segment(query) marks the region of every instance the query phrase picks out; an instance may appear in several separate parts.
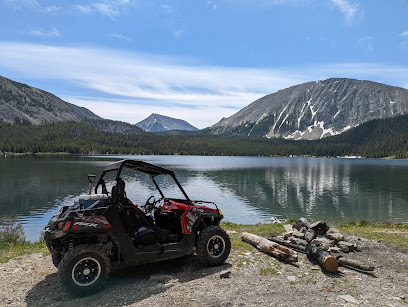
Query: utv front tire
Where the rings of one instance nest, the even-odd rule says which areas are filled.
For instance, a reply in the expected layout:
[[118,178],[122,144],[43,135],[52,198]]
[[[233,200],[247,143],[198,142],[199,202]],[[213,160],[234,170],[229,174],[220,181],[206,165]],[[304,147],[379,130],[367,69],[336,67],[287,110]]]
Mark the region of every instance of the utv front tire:
[[100,246],[94,245],[78,245],[67,252],[59,264],[58,269],[58,274],[61,281],[68,290],[76,294],[81,295],[90,294],[100,289],[104,284],[109,276],[111,265],[109,258],[105,254],[101,254],[101,250]]
[[207,265],[216,266],[222,264],[228,257],[230,252],[231,246],[230,239],[228,235],[221,227],[217,226],[209,226],[200,231],[198,237],[196,247],[196,252],[198,257],[201,262]]
[[52,260],[53,263],[56,268],[58,268],[59,264],[61,260],[61,254],[58,252],[51,252]]

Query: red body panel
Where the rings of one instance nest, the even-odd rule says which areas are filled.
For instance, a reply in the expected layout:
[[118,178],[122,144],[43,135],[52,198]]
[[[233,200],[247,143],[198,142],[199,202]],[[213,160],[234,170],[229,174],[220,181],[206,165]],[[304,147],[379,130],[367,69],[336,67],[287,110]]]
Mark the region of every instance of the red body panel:
[[[111,228],[112,227],[105,217],[101,216],[93,216],[87,217],[79,216],[74,218],[74,220],[73,224],[71,228],[72,230],[89,229],[107,228]],[[65,225],[63,230],[68,231],[70,227],[71,223],[71,221],[67,221]]]
[[201,214],[206,213],[217,215],[219,214],[217,209],[207,208],[209,207],[194,204],[188,205],[171,200],[166,202],[161,205],[160,214],[165,215],[171,212],[177,212],[184,211],[180,219],[181,223],[182,233],[187,234],[191,234],[193,225]]

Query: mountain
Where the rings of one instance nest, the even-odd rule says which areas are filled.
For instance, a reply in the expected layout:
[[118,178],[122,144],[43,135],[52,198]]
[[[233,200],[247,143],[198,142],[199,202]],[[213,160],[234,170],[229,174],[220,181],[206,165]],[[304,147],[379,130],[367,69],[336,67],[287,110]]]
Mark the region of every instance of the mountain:
[[75,121],[79,121],[86,118],[101,119],[101,118],[87,109],[64,101],[52,94],[42,90],[20,83],[8,79],[0,76],[0,118],[9,123],[30,124],[37,125],[47,123],[52,123],[71,120]]
[[151,132],[160,132],[174,130],[180,130],[195,131],[199,129],[191,125],[187,122],[183,120],[152,113],[149,117],[145,119],[140,122],[136,123],[136,125],[146,131]]
[[126,122],[117,121],[105,119],[93,119],[87,118],[89,119],[84,119],[83,122],[95,128],[100,131],[107,132],[118,133],[126,135],[136,135],[147,134],[144,130],[137,126]]
[[408,113],[408,90],[406,89],[369,81],[341,78],[333,78],[320,81],[310,82],[286,88],[260,98],[230,117],[224,119],[206,130],[213,134],[242,135],[252,136],[281,137],[292,139],[316,139],[339,134],[352,128],[374,119],[386,118]]

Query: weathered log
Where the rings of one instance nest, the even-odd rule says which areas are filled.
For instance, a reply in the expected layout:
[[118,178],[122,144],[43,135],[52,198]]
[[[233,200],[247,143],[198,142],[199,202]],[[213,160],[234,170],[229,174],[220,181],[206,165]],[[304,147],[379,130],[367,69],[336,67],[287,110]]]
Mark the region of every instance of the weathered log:
[[240,235],[242,240],[255,246],[259,250],[275,257],[282,260],[290,262],[298,262],[298,254],[294,251],[290,249],[271,241],[259,236],[249,233],[244,232]]
[[336,258],[328,252],[321,249],[316,246],[317,245],[312,244],[308,244],[305,249],[306,254],[309,259],[313,261],[315,261],[319,263],[321,267],[330,272],[336,272],[338,268],[338,262]]
[[274,242],[279,244],[290,248],[300,252],[305,253],[305,246],[303,246],[291,243],[280,239],[276,237],[271,236],[267,236],[266,239],[267,239]]
[[337,258],[339,266],[343,266],[348,267],[355,268],[359,270],[366,271],[374,271],[374,267],[373,265],[363,264],[359,262],[347,259],[340,256]]

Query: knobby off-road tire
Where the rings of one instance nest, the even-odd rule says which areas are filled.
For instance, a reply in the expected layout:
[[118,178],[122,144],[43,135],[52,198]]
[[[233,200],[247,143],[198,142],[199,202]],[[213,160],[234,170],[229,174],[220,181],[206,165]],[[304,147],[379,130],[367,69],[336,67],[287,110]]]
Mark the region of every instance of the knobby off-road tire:
[[51,252],[52,260],[53,263],[56,268],[58,268],[59,264],[61,260],[61,254],[56,252]]
[[197,241],[196,248],[196,252],[198,257],[201,262],[207,265],[214,266],[222,264],[228,257],[230,252],[231,246],[230,239],[228,235],[221,227],[217,226],[209,226],[200,231]]
[[59,264],[58,269],[58,275],[65,288],[77,295],[81,295],[90,294],[100,289],[105,283],[110,273],[111,263],[108,257],[102,253],[101,245],[78,245],[67,252]]

